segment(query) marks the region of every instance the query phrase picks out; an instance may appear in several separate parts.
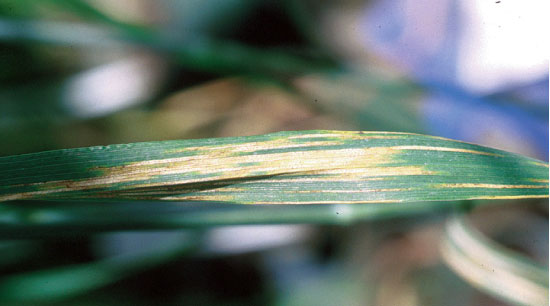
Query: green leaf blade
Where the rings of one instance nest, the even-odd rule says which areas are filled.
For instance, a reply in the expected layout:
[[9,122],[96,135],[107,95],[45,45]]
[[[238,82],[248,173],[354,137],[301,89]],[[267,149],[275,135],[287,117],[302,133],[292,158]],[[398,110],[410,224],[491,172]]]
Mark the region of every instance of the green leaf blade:
[[548,165],[537,160],[498,150],[442,138],[415,134],[386,132],[319,131],[294,131],[255,136],[141,143],[60,150],[0,158],[0,201],[37,199],[58,200],[106,199],[121,200],[217,201],[250,204],[313,204],[370,203],[480,199],[536,198],[548,196]]

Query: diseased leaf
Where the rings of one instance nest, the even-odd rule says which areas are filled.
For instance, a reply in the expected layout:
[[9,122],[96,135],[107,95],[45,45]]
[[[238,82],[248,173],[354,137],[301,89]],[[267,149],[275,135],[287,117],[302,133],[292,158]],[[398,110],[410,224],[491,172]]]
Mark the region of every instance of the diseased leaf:
[[396,132],[314,131],[283,132],[257,136],[141,143],[59,150],[0,158],[0,201],[19,200],[96,200],[101,199],[124,200],[209,201],[248,204],[320,204],[463,200],[468,199],[500,199],[548,197],[548,164],[539,161],[503,151],[437,137]]

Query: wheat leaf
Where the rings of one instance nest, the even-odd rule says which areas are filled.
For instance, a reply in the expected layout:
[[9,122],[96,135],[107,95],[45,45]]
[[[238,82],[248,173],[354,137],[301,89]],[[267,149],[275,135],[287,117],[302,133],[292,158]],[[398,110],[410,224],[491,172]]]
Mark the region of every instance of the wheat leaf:
[[21,200],[147,200],[228,202],[246,204],[315,204],[370,203],[480,199],[537,198],[548,196],[548,165],[540,161],[498,150],[437,137],[406,133],[337,131],[300,131],[276,133],[258,136],[138,143],[60,150],[4,157],[0,157],[0,201]]

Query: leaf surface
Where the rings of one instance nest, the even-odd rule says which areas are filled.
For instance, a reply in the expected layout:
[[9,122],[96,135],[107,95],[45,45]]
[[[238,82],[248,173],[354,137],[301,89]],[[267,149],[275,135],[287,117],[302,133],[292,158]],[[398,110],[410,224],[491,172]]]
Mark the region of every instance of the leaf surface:
[[145,200],[230,202],[244,204],[321,204],[464,200],[469,199],[499,199],[548,197],[548,165],[540,161],[498,150],[437,137],[396,132],[314,131],[294,131],[255,136],[139,143],[59,150],[5,157],[0,157],[0,201],[19,200]]

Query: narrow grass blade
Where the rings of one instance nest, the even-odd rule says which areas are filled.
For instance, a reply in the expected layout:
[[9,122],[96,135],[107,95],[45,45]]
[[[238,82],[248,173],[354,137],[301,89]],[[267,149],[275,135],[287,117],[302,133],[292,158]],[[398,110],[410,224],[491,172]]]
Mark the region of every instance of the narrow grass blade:
[[470,224],[463,215],[458,215],[447,222],[445,235],[441,247],[443,258],[452,269],[474,286],[496,297],[516,305],[547,305],[549,295],[548,286],[548,268],[537,264],[527,257],[499,245],[485,237]]
[[114,257],[87,263],[51,268],[11,275],[0,278],[0,304],[7,303],[18,303],[27,302],[31,303],[48,302],[74,297],[98,288],[114,283],[131,275],[178,258],[191,251],[195,248],[198,240],[192,236],[189,240],[181,243],[162,246],[157,250],[141,253]]
[[230,202],[245,204],[318,204],[373,203],[483,199],[536,198],[548,197],[548,164],[515,154],[471,144],[436,137],[404,133],[382,132],[315,131],[279,132],[260,136],[140,143],[60,150],[5,157],[0,158],[0,201],[21,200],[145,200]]
[[439,219],[452,210],[462,206],[461,202],[444,203],[435,201],[408,203],[389,203],[382,205],[360,204],[350,205],[340,204],[298,205],[229,205],[222,203],[214,203],[146,202],[141,201],[104,203],[100,202],[90,202],[14,201],[0,204],[0,239],[39,238],[47,237],[81,235],[102,232],[133,230],[165,230],[187,228],[210,228],[216,226],[262,224],[323,224],[350,225],[361,221],[372,220],[419,217],[433,221]]
[[0,18],[0,41],[25,42],[37,42],[50,45],[93,48],[109,48],[127,46],[142,47],[163,55],[175,63],[190,69],[222,74],[231,74],[238,73],[269,77],[286,77],[308,73],[336,71],[341,68],[330,59],[323,59],[309,58],[297,54],[275,49],[260,49],[241,44],[235,41],[221,40],[191,33],[182,39],[159,33],[152,29],[133,28],[129,27],[114,29],[107,27],[81,23],[57,21],[42,21],[8,18]]

